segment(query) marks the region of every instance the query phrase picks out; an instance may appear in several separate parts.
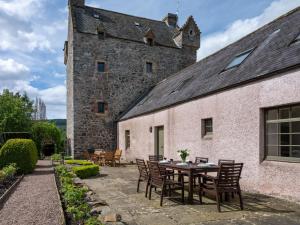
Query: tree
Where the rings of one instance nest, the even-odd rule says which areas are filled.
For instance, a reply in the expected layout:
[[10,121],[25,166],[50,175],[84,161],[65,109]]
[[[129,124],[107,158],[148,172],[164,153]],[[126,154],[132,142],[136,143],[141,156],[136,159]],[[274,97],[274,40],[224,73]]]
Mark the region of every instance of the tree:
[[61,132],[57,126],[53,123],[47,122],[35,122],[32,127],[31,131],[32,135],[32,139],[35,141],[39,154],[39,156],[42,152],[43,145],[47,143],[51,143],[55,144],[55,151],[57,152],[61,150],[61,141],[62,135],[61,137]]
[[13,92],[9,92],[6,88],[1,95],[0,93],[0,132],[26,132],[30,131],[31,125],[31,117],[33,110],[33,103],[26,94],[22,95],[18,93],[14,94]]

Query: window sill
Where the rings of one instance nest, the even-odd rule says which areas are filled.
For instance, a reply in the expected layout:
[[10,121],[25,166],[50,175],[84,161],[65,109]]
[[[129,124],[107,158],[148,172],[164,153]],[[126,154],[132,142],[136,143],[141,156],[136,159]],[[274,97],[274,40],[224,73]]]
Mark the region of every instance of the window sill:
[[267,156],[265,159],[265,161],[276,161],[283,162],[296,163],[300,163],[300,158],[292,157],[288,157],[272,156]]
[[207,140],[212,140],[213,139],[213,135],[211,134],[210,134],[203,136],[202,139]]

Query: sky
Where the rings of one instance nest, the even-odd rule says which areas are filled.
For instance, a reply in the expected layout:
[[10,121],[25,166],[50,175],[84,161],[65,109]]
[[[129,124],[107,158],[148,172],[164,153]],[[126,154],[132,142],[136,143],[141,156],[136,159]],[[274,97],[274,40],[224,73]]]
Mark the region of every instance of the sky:
[[[31,100],[41,96],[47,107],[47,115],[48,119],[59,118],[66,118],[66,79],[65,66],[63,62],[63,46],[67,36],[67,29],[68,13],[67,0],[0,0],[0,93],[4,89],[9,89],[14,92],[27,93]],[[102,8],[137,16],[160,20],[169,12],[178,13],[180,26],[184,23],[188,16],[192,15],[196,21],[201,31],[201,46],[197,54],[197,61],[226,46],[294,8],[300,6],[300,0],[181,0],[132,0],[128,1],[116,0],[86,0],[86,5]]]

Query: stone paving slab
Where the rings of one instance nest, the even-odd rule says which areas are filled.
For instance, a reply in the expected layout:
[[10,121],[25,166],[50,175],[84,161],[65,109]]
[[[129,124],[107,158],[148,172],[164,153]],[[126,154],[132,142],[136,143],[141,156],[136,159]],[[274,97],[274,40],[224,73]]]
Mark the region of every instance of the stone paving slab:
[[0,212],[0,225],[58,225],[63,224],[64,220],[60,203],[59,197],[57,192],[53,169],[50,161],[39,161],[35,170],[32,174],[26,175],[6,202]]
[[[211,198],[204,198],[204,204],[201,206],[197,200],[194,205],[183,205],[175,199],[164,199],[163,207],[159,207],[159,195],[152,193],[152,200],[148,200],[144,195],[145,186],[141,184],[140,193],[136,192],[138,173],[136,165],[128,165],[114,168],[103,166],[100,177],[83,180],[100,198],[106,200],[110,207],[114,209],[122,215],[123,220],[129,225],[227,225],[288,225],[300,225],[300,205],[298,204],[263,195],[243,193],[244,205],[245,208],[242,212],[239,208],[238,197],[229,202],[224,202],[221,213],[218,213],[215,200]],[[193,198],[198,199],[197,194]],[[185,193],[186,198],[188,193]]]

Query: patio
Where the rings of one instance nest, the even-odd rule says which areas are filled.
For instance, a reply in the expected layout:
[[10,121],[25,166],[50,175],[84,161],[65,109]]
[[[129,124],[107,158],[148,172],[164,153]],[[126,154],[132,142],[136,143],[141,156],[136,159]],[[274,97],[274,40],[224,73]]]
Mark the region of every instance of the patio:
[[[102,167],[101,174],[99,177],[83,180],[100,198],[105,200],[109,205],[112,208],[122,215],[123,221],[130,225],[177,225],[194,224],[221,225],[225,224],[258,225],[262,224],[279,225],[300,225],[300,205],[271,197],[243,192],[244,206],[244,211],[239,210],[238,196],[232,201],[223,203],[221,213],[217,212],[216,201],[203,197],[204,204],[200,205],[196,193],[194,196],[194,205],[187,204],[183,205],[178,201],[165,198],[162,208],[159,205],[159,195],[152,193],[152,200],[149,200],[144,197],[145,183],[141,183],[140,194],[136,192],[138,173],[137,165],[127,165],[119,167]],[[187,198],[187,191],[184,198]]]

